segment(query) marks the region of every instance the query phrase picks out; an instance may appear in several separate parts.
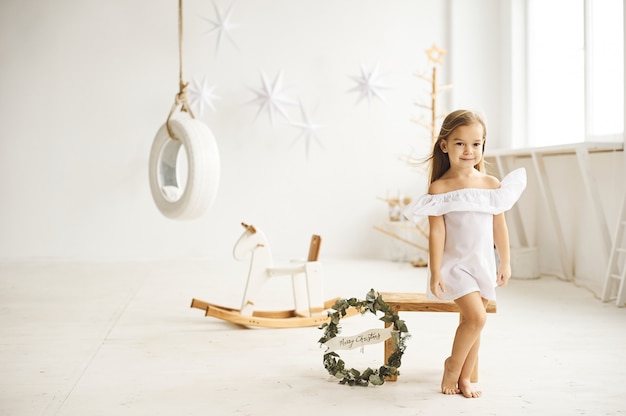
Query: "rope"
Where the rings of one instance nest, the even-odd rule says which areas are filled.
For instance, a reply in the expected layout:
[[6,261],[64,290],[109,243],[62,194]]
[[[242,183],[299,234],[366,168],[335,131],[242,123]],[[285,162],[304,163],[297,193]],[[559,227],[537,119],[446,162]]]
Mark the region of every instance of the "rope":
[[183,0],[179,0],[178,13],[178,27],[179,49],[179,91],[176,95],[174,104],[172,106],[166,121],[166,126],[170,137],[175,140],[179,140],[174,134],[170,127],[169,123],[172,116],[176,109],[181,106],[181,112],[188,112],[192,118],[195,118],[187,98],[186,91],[188,84],[183,81]]

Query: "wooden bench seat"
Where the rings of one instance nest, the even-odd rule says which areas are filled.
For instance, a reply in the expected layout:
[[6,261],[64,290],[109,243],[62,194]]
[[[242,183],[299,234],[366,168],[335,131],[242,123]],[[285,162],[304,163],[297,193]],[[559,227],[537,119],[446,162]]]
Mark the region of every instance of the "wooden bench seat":
[[[456,312],[460,314],[460,310],[454,301],[439,301],[428,299],[424,293],[388,292],[381,292],[380,294],[383,300],[392,307],[396,314],[400,312]],[[386,363],[389,357],[395,349],[395,341],[391,338],[385,342],[384,353],[384,362]],[[496,302],[490,301],[487,307],[487,313],[496,313]],[[478,361],[474,368],[471,378],[472,382],[478,382]],[[386,379],[389,381],[395,381],[397,376],[391,376]],[[392,325],[386,322],[386,326]]]

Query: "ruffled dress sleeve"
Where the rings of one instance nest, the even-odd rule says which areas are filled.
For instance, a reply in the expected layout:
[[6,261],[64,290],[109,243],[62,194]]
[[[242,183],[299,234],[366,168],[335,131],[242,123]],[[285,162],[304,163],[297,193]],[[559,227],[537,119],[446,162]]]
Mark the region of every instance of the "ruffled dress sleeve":
[[520,197],[527,184],[526,172],[524,168],[518,168],[504,177],[500,184],[500,188],[494,189],[487,189],[467,188],[440,194],[425,194],[404,208],[402,214],[407,218],[415,223],[428,216],[437,216],[456,211],[468,211],[498,214],[511,209]]

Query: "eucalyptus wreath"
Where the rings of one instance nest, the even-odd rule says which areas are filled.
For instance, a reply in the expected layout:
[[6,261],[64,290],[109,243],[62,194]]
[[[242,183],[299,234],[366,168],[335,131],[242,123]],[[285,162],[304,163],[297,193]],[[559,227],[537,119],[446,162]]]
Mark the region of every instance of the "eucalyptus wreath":
[[331,309],[335,312],[328,311],[329,321],[323,324],[319,329],[325,330],[323,335],[318,342],[323,344],[337,336],[341,332],[340,322],[341,318],[346,316],[347,310],[351,307],[355,308],[362,314],[369,312],[375,315],[378,311],[384,314],[379,320],[388,323],[393,324],[394,330],[392,334],[396,347],[385,364],[376,369],[368,368],[362,372],[353,368],[346,368],[344,360],[334,351],[324,354],[323,359],[324,366],[330,375],[340,379],[339,383],[354,386],[382,385],[386,376],[398,376],[402,357],[406,348],[406,342],[409,336],[406,324],[382,298],[379,293],[371,289],[367,294],[365,300],[359,300],[354,298],[337,300]]

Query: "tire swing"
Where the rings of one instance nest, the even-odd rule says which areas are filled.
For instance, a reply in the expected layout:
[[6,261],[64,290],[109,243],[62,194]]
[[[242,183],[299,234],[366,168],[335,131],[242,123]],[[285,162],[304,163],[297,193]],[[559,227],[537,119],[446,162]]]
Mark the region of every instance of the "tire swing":
[[[166,121],[159,129],[152,144],[149,161],[149,180],[152,197],[159,211],[165,216],[171,219],[195,219],[202,215],[213,204],[218,190],[220,171],[220,162],[219,151],[213,134],[206,124],[195,118],[186,96],[186,88],[188,84],[183,82],[182,59],[182,0],[179,0],[179,91]],[[179,182],[180,176],[178,159],[182,148],[184,149],[187,162],[187,175],[182,190]],[[181,113],[187,112],[191,118],[176,118],[172,117],[179,108]]]

